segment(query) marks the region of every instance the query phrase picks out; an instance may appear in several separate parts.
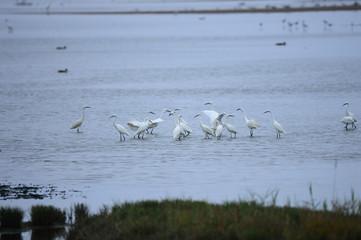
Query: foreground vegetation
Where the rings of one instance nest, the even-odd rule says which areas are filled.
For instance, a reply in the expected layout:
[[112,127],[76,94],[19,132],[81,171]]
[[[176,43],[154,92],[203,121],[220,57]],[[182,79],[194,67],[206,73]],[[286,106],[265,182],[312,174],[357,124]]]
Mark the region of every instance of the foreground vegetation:
[[345,209],[336,211],[318,210],[312,210],[308,208],[302,208],[267,206],[253,202],[229,202],[221,204],[213,204],[202,201],[180,200],[171,200],[155,201],[150,200],[133,203],[125,203],[121,205],[115,205],[111,208],[105,207],[92,216],[84,205],[78,205],[75,223],[69,228],[68,239],[165,239],[273,239],[277,240],[286,239],[361,239],[361,209],[359,205],[356,212],[345,211]]
[[54,239],[58,237],[71,240],[84,239],[90,240],[105,239],[242,239],[275,239],[279,240],[288,239],[305,239],[309,240],[326,239],[361,239],[361,201],[355,199],[355,194],[352,190],[351,199],[342,203],[333,201],[329,207],[326,202],[321,203],[314,200],[312,193],[312,187],[310,187],[311,200],[304,203],[304,207],[275,206],[277,194],[273,195],[270,202],[266,203],[265,198],[258,199],[254,198],[250,201],[227,202],[220,204],[210,203],[203,201],[182,200],[178,199],[172,200],[166,199],[161,201],[149,200],[130,203],[126,202],[120,205],[105,206],[94,214],[90,213],[88,206],[84,204],[75,204],[71,209],[66,211],[52,206],[35,205],[30,210],[31,223],[22,223],[24,212],[18,208],[0,207],[0,234],[5,232],[9,233],[9,229],[21,229],[16,232],[26,229],[32,229],[32,239]]

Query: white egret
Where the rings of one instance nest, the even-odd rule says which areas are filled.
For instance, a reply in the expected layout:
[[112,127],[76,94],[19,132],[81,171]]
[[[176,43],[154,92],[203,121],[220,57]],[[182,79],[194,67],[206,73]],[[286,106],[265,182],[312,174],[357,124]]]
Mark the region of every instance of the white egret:
[[252,138],[253,134],[253,129],[256,129],[260,127],[260,126],[256,121],[252,119],[248,119],[245,112],[242,108],[238,108],[237,110],[236,108],[236,111],[240,111],[243,112],[244,116],[244,119],[247,126],[250,130],[250,135]]
[[[180,124],[180,115],[178,115],[176,119],[174,121],[173,126],[174,124],[173,135],[173,139],[175,140],[179,140],[182,138],[180,137],[185,137],[185,133]],[[175,116],[176,110],[172,111],[169,115],[170,116]]]
[[204,134],[205,134],[205,138],[211,138],[207,135],[211,135],[214,136],[213,130],[208,126],[204,124],[203,124],[202,120],[202,116],[201,113],[199,113],[193,117],[195,118],[199,116],[200,118],[200,127]]
[[353,120],[352,127],[355,127],[356,128],[355,122],[357,122],[357,120],[354,115],[353,113],[348,111],[349,104],[350,103],[346,102],[342,105],[345,106],[345,105],[347,106],[346,109],[346,116],[348,116],[352,118]]
[[133,131],[137,131],[139,127],[141,124],[141,122],[137,120],[134,119],[129,121],[128,120],[127,124],[129,128]]
[[187,136],[194,131],[192,129],[191,127],[183,118],[181,114],[179,114],[178,118],[179,124],[183,131],[186,135],[184,136]]
[[82,109],[82,117],[71,125],[70,129],[74,129],[77,128],[77,133],[79,133],[79,129],[82,124],[84,120],[85,114],[84,115],[84,110],[87,108],[91,108],[88,106],[84,106]]
[[226,115],[226,119],[223,124],[226,129],[227,129],[230,134],[231,139],[232,138],[232,134],[234,134],[234,138],[236,138],[237,130],[234,126],[229,123],[228,122],[228,117],[233,117],[235,116],[231,114],[227,114],[229,115]]
[[151,130],[151,134],[153,134],[153,132],[154,128],[158,126],[159,124],[160,123],[164,121],[162,118],[164,114],[164,113],[168,112],[172,112],[170,110],[166,109],[164,109],[159,117],[159,118],[152,120],[151,119],[152,123],[150,127],[148,128],[153,130]]
[[208,102],[204,104],[206,105],[210,105],[212,106],[212,110],[207,110],[201,111],[205,114],[210,118],[210,127],[215,131],[217,127],[217,118],[219,117],[219,113],[213,110],[213,104],[212,102]]
[[136,135],[137,137],[138,135],[138,139],[140,139],[140,134],[142,134],[142,139],[144,139],[144,132],[149,128],[152,123],[147,116],[144,121],[145,122],[141,122],[140,126],[139,126],[134,135],[134,139]]
[[277,138],[281,138],[281,133],[282,133],[286,134],[286,132],[282,126],[277,122],[273,116],[272,112],[268,110],[269,111],[265,111],[264,114],[267,113],[271,113],[273,124],[274,127],[277,133]]
[[353,125],[354,123],[354,121],[352,117],[350,116],[346,116],[341,119],[341,123],[345,124],[345,129],[348,130],[348,128],[347,128],[349,124]]
[[125,141],[125,136],[123,135],[127,135],[130,136],[130,133],[120,124],[116,123],[117,117],[116,113],[109,117],[112,118],[114,117],[113,126],[114,124],[115,129],[119,132],[120,136],[120,141],[124,140],[123,139],[123,137]]
[[215,136],[218,138],[216,139],[220,139],[222,135],[222,132],[224,127],[221,119],[222,119],[225,114],[226,113],[223,113],[219,115],[216,120],[216,127],[217,125],[215,132]]

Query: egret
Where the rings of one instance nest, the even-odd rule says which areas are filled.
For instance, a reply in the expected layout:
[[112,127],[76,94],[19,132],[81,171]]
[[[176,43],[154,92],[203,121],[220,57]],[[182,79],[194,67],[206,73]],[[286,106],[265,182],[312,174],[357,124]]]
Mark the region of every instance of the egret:
[[136,135],[137,137],[138,135],[138,139],[140,139],[140,134],[142,134],[142,139],[144,139],[144,132],[149,128],[152,123],[147,116],[144,121],[145,122],[141,122],[140,126],[139,126],[134,135],[134,139]]
[[133,131],[137,131],[139,127],[141,124],[141,122],[137,120],[134,119],[129,121],[128,120],[127,124],[129,128]]
[[[174,121],[173,138],[175,140],[179,140],[180,142],[181,137],[185,137],[186,136],[185,133],[180,124],[180,115],[178,115],[178,116]],[[168,115],[172,116],[171,115],[175,116],[176,111],[173,111]]]
[[253,129],[256,129],[260,127],[260,126],[256,121],[252,119],[248,119],[245,112],[242,108],[238,108],[237,110],[236,108],[236,111],[240,111],[243,112],[244,116],[244,119],[247,126],[250,130],[250,135],[252,138],[253,134]]
[[180,113],[178,117],[179,124],[182,129],[186,135],[184,136],[188,136],[190,133],[194,132],[193,131],[190,125],[184,120],[183,119],[182,115]]
[[218,138],[216,139],[220,139],[222,135],[222,132],[224,127],[221,119],[222,119],[225,114],[226,113],[223,113],[218,116],[220,117],[217,117],[216,122],[216,127],[217,125],[215,132],[215,136]]
[[207,135],[211,135],[214,136],[213,130],[208,126],[204,124],[203,125],[201,113],[199,113],[193,117],[195,118],[199,116],[200,118],[200,127],[204,134],[205,134],[205,138],[211,138]]
[[273,116],[272,112],[270,111],[265,111],[264,114],[267,113],[271,113],[273,124],[274,127],[277,133],[277,138],[281,138],[281,133],[287,134],[286,133],[286,132],[282,126],[277,122]]
[[125,141],[125,136],[123,135],[127,135],[130,136],[130,133],[120,124],[116,123],[117,117],[116,113],[109,117],[112,118],[114,117],[113,126],[114,124],[115,129],[119,132],[120,136],[120,141],[124,140],[123,139],[123,137]]
[[353,127],[357,128],[356,127],[355,122],[357,122],[357,120],[354,115],[353,113],[348,111],[349,104],[350,103],[346,102],[343,104],[343,106],[347,105],[346,110],[346,116],[347,116],[351,117],[353,121],[352,126]]
[[159,117],[159,118],[152,120],[151,119],[152,123],[150,127],[152,130],[151,129],[151,134],[153,134],[153,132],[154,128],[158,126],[159,124],[160,123],[164,121],[162,118],[164,114],[164,113],[168,112],[172,112],[170,110],[166,109],[164,109]]
[[232,139],[232,134],[234,134],[234,138],[236,138],[237,130],[234,126],[228,123],[228,117],[233,117],[235,116],[231,114],[227,114],[229,115],[226,115],[226,119],[223,124],[226,128],[230,134],[230,135]]
[[345,127],[346,131],[349,129],[347,128],[349,124],[354,125],[354,121],[352,117],[350,116],[346,116],[341,119],[341,123],[345,124]]
[[79,129],[82,124],[84,120],[85,114],[84,115],[84,110],[87,108],[91,108],[88,106],[84,106],[82,109],[82,117],[71,125],[70,129],[74,129],[77,128],[77,133],[79,133]]
[[201,111],[205,114],[210,118],[210,124],[211,128],[215,131],[217,127],[217,118],[219,117],[219,113],[213,110],[213,104],[212,102],[208,102],[203,105],[210,105],[212,106],[212,110],[207,110]]

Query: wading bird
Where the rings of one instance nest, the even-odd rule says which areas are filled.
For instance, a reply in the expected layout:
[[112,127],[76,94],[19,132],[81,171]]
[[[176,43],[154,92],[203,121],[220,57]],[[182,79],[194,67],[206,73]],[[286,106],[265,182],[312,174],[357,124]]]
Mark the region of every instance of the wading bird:
[[77,128],[77,133],[79,133],[79,129],[82,124],[84,120],[85,114],[84,115],[84,110],[87,108],[91,108],[88,106],[84,106],[82,109],[82,117],[74,123],[71,125],[70,129],[74,129]]
[[216,120],[216,126],[217,126],[215,130],[215,136],[216,136],[218,140],[222,137],[222,133],[224,126],[222,120],[222,119],[225,114],[226,113],[223,113],[219,115]]
[[354,125],[354,121],[352,117],[350,116],[346,116],[342,118],[340,122],[346,125],[345,126],[346,131],[348,130],[348,126],[349,124]]
[[264,114],[267,113],[271,113],[273,124],[274,127],[277,133],[277,138],[281,138],[281,133],[282,133],[286,134],[286,132],[282,126],[277,122],[273,116],[272,112],[268,110],[269,111],[265,111]]
[[140,139],[140,134],[142,134],[142,139],[144,139],[144,135],[145,131],[149,128],[152,123],[151,120],[150,121],[148,117],[146,117],[144,121],[145,122],[141,122],[140,125],[136,131],[134,135],[134,139],[136,135],[137,137],[138,135],[138,139]]
[[245,112],[242,108],[238,108],[237,110],[236,108],[236,111],[240,111],[243,112],[244,116],[244,119],[247,126],[250,130],[250,135],[252,138],[253,134],[253,129],[256,129],[260,127],[258,123],[254,120],[252,119],[248,119]]
[[151,127],[150,125],[149,129],[152,129],[150,133],[153,134],[153,132],[154,128],[158,126],[159,124],[160,123],[164,121],[162,118],[164,114],[164,113],[168,112],[172,112],[170,110],[166,109],[164,109],[161,114],[159,118],[152,120],[151,120],[152,122]]
[[342,105],[345,106],[345,105],[347,106],[346,109],[346,116],[351,117],[353,121],[352,125],[353,129],[354,127],[356,128],[355,122],[357,122],[357,120],[354,115],[353,113],[348,111],[349,104],[350,103],[346,102]]
[[213,134],[214,131],[208,126],[204,124],[203,124],[202,120],[202,116],[201,113],[199,113],[193,117],[195,118],[199,116],[200,120],[200,127],[204,134],[205,134],[205,138],[211,138],[208,135],[214,136],[214,132]]
[[226,115],[226,116],[225,120],[223,124],[226,129],[227,129],[230,134],[231,139],[232,138],[232,134],[234,134],[234,138],[236,138],[237,130],[234,126],[228,123],[228,117],[234,117],[234,115],[230,114]]
[[120,136],[120,141],[125,140],[125,136],[123,135],[127,135],[130,136],[130,133],[120,124],[116,123],[117,117],[116,113],[109,117],[112,118],[114,118],[113,124],[115,129],[119,132]]

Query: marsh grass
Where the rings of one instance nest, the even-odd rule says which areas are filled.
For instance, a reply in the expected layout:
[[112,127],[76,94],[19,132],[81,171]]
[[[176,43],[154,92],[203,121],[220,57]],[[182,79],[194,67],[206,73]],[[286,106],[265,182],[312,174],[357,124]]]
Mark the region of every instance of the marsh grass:
[[30,213],[32,225],[34,227],[46,227],[60,225],[65,225],[66,221],[66,212],[58,208],[52,206],[36,205],[32,207]]
[[97,214],[91,215],[79,222],[77,221],[73,224],[68,233],[68,239],[200,239],[275,239],[279,240],[286,239],[361,239],[361,217],[359,204],[356,211],[330,211],[314,210],[307,207],[296,208],[287,206],[283,207],[261,204],[254,201],[246,202],[226,202],[222,204],[215,204],[202,201],[182,200],[166,200],[159,201],[151,200],[132,203],[127,202],[120,205],[115,205],[107,211],[101,211]]
[[24,216],[24,212],[22,209],[15,207],[14,208],[8,207],[1,207],[0,210],[0,228],[3,229],[7,228],[10,229],[20,229],[22,226],[22,220]]

